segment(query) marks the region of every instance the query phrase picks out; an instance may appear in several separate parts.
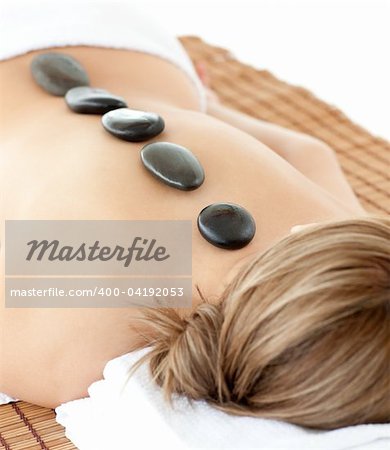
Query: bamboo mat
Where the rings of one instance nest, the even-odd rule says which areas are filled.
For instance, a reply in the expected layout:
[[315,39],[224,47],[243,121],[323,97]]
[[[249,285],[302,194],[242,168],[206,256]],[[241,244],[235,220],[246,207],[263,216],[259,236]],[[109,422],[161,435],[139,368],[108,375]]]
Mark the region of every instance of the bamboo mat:
[[64,428],[56,422],[54,410],[40,407],[23,402],[17,402],[0,406],[0,449],[9,450],[73,450],[77,448],[64,436]]
[[[290,85],[278,79],[266,70],[259,70],[239,62],[228,50],[209,45],[196,36],[183,36],[179,38],[194,62],[202,60],[211,74],[211,86],[218,94],[223,103],[255,117],[282,125],[289,128],[308,133],[325,141],[335,149],[345,174],[366,210],[378,213],[390,213],[390,144],[353,123],[338,109],[321,101],[305,89]],[[19,402],[0,406],[0,450],[72,450],[76,448],[64,435],[63,427],[56,423],[54,411],[23,402]]]
[[212,88],[217,92],[222,103],[257,118],[279,124],[285,127],[306,133],[321,139],[329,144],[336,152],[340,163],[347,178],[366,211],[390,214],[390,144],[381,138],[373,136],[366,130],[350,121],[340,110],[320,100],[304,88],[291,85],[278,79],[266,70],[259,70],[238,61],[232,53],[225,49],[209,45],[196,36],[185,36],[180,39],[194,62],[204,61],[210,75]]

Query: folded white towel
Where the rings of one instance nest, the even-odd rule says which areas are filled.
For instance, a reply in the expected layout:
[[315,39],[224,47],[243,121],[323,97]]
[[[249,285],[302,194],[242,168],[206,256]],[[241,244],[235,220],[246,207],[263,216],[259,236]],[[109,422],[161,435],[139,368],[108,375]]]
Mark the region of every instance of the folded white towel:
[[17,401],[18,400],[14,398],[7,395],[8,394],[2,393],[0,391],[0,405],[9,403],[15,401]]
[[103,373],[104,379],[93,383],[88,390],[90,397],[63,404],[56,408],[57,421],[66,428],[66,434],[80,450],[104,450],[109,449],[122,450],[146,448],[170,449],[201,448],[224,449],[259,448],[265,450],[277,449],[282,450],[333,450],[358,449],[381,450],[390,447],[390,424],[361,425],[330,431],[314,431],[280,421],[232,416],[219,411],[201,400],[191,403],[183,396],[175,396],[172,409],[164,400],[162,391],[151,379],[147,365],[142,365],[126,384],[128,370],[147,350],[141,350],[114,359],[107,363]]

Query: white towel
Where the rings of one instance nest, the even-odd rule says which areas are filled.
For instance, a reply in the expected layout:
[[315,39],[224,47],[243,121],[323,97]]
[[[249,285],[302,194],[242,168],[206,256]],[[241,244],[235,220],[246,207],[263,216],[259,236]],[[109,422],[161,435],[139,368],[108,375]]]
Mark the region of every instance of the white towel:
[[184,72],[192,82],[198,93],[201,111],[206,112],[207,102],[206,92],[191,60],[182,44],[170,29],[153,16],[153,9],[147,10],[143,4],[142,0],[41,0],[37,2],[29,0],[1,0],[0,23],[0,60],[17,56],[33,50],[67,46],[83,45],[134,50],[157,56],[174,64]]
[[9,403],[15,401],[17,401],[18,400],[14,398],[7,395],[8,394],[2,393],[0,391],[0,405]]
[[390,424],[370,424],[354,426],[331,431],[314,431],[280,421],[232,416],[219,411],[201,400],[191,403],[183,396],[175,396],[172,409],[165,401],[161,389],[152,381],[146,365],[141,366],[125,385],[128,370],[132,365],[146,350],[141,350],[114,359],[107,363],[103,373],[104,379],[93,383],[89,388],[89,397],[63,404],[56,408],[57,421],[66,428],[66,435],[81,450],[124,450],[146,448],[171,449],[199,448],[220,449],[240,449],[257,448],[265,450],[337,450],[356,449],[382,450],[390,448]]

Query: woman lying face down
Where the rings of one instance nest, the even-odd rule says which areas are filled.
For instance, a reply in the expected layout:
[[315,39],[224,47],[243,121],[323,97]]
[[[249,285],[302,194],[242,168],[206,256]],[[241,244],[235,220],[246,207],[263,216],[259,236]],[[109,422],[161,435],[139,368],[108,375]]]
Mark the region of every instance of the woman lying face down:
[[[133,109],[156,112],[164,118],[167,128],[153,140],[173,142],[191,149],[205,169],[206,179],[200,188],[187,193],[163,184],[146,172],[138,156],[144,144],[117,140],[100,127],[100,117],[79,115],[69,111],[62,99],[49,96],[33,82],[28,68],[37,51],[0,62],[0,82],[9,87],[2,98],[0,189],[5,193],[0,211],[3,225],[5,219],[88,220],[191,220],[193,224],[192,245],[193,310],[97,309],[0,309],[0,391],[29,402],[54,407],[64,402],[87,395],[88,385],[102,377],[102,369],[110,359],[149,344],[152,352],[146,357],[155,378],[169,396],[176,391],[194,399],[205,399],[228,413],[280,419],[308,427],[328,429],[361,423],[386,422],[389,418],[389,333],[390,219],[369,214],[362,207],[343,174],[333,151],[325,144],[313,138],[260,121],[230,109],[216,100],[209,102],[207,112],[201,112],[191,81],[175,66],[159,58],[138,52],[80,46],[55,49],[75,57],[87,70],[93,86],[106,89],[126,99]],[[231,202],[245,207],[256,221],[257,233],[246,247],[231,251],[214,247],[200,235],[195,219],[205,206],[217,202]],[[20,117],[30,118],[20,133]],[[290,230],[295,226],[310,223],[307,227]]]
[[277,419],[308,427],[330,429],[364,423],[379,423],[389,421],[390,415],[390,219],[368,217],[303,227],[242,266],[216,304],[201,303],[187,319],[172,311],[151,310],[144,313],[144,319],[150,327],[149,343],[153,350],[143,358],[150,364],[152,374],[168,395],[182,393],[193,399],[204,399],[220,409],[231,414]]

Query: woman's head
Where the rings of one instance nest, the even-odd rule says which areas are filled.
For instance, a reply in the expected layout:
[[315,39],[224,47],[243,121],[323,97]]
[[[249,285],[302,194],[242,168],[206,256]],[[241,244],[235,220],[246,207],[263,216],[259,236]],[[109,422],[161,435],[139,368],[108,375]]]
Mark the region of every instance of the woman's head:
[[255,258],[242,269],[228,286],[218,304],[203,303],[185,320],[172,310],[146,310],[144,315],[150,330],[148,343],[153,348],[147,355],[153,375],[169,396],[173,393],[182,393],[193,399],[205,399],[228,413],[278,419],[309,427],[329,429],[361,423],[390,421],[390,217],[369,216],[364,218],[316,224],[291,234]]

